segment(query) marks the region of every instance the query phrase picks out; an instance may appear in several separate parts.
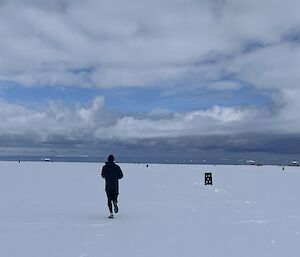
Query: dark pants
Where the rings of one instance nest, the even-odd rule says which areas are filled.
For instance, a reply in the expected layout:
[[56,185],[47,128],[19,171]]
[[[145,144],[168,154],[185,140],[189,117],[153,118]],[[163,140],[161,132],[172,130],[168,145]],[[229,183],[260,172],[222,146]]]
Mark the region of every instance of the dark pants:
[[114,191],[106,191],[107,198],[108,202],[108,207],[111,214],[112,212],[112,204],[117,204],[118,200],[117,201],[118,196],[118,192]]

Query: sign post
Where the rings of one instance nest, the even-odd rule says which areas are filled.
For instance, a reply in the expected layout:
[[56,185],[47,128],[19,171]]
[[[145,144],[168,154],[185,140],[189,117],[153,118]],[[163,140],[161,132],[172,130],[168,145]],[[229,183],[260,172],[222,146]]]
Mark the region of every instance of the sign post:
[[212,173],[205,173],[205,178],[204,176],[205,184],[206,185],[212,185]]

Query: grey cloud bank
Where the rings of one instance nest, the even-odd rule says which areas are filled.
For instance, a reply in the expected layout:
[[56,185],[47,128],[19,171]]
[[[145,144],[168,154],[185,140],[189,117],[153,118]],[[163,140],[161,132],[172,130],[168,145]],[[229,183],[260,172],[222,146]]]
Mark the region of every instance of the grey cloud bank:
[[[300,20],[298,13],[300,7],[298,1],[286,1],[283,9],[281,1],[200,1],[133,1],[120,1],[2,1],[0,12],[1,54],[1,79],[28,85],[70,85],[107,87],[112,86],[141,86],[191,80],[219,80],[223,73],[237,74],[240,80],[250,80],[275,79],[270,75],[265,78],[265,72],[273,72],[283,79],[282,74],[296,76],[292,69],[287,73],[286,61],[296,69],[300,64],[295,52],[299,54],[297,39],[292,37],[297,31]],[[273,87],[266,83],[257,86]],[[247,54],[242,54],[245,49],[251,51]],[[211,61],[215,61],[211,65],[207,65]],[[278,58],[273,58],[275,52]],[[258,49],[254,46],[263,46]]]
[[100,154],[104,155],[110,152],[115,152],[122,156],[156,156],[161,158],[165,157],[195,158],[200,155],[205,156],[215,156],[219,158],[232,155],[244,157],[249,153],[256,155],[261,152],[269,154],[293,155],[300,154],[300,150],[297,143],[300,137],[290,131],[283,133],[283,129],[288,129],[280,120],[274,121],[269,110],[265,110],[253,108],[215,106],[209,109],[182,113],[169,113],[165,115],[160,112],[144,114],[143,118],[127,115],[121,113],[113,115],[106,111],[104,98],[99,96],[86,106],[75,105],[71,106],[65,106],[60,103],[52,102],[41,109],[30,109],[20,106],[0,101],[0,117],[2,121],[0,127],[0,139],[3,149],[2,154],[9,153],[26,154],[30,153],[37,154],[43,153],[52,154]]
[[281,154],[298,154],[300,149],[297,143],[300,126],[299,103],[300,89],[299,85],[300,75],[300,2],[292,0],[282,1],[273,0],[261,1],[219,1],[185,1],[174,0],[156,1],[37,1],[0,1],[0,89],[11,84],[28,87],[52,86],[57,87],[98,87],[102,88],[121,87],[168,87],[171,93],[179,88],[189,91],[204,88],[222,91],[238,90],[246,84],[259,90],[270,90],[270,103],[264,107],[250,106],[217,106],[186,112],[170,112],[165,115],[155,112],[144,113],[142,118],[140,113],[125,113],[111,114],[105,107],[105,99],[101,96],[95,97],[88,106],[65,106],[54,101],[38,108],[11,103],[4,99],[0,99],[0,143],[2,147],[19,147],[86,148],[109,147],[109,143],[116,149],[137,146],[146,151],[149,144],[164,152],[168,144],[179,151],[174,154],[187,151],[197,153],[218,149],[233,153],[241,151]]

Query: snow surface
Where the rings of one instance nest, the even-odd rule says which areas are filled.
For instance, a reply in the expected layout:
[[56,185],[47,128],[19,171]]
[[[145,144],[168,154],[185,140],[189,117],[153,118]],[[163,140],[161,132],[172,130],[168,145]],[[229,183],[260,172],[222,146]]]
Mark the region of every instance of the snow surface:
[[[300,208],[299,204],[300,186],[300,169],[295,167],[286,167],[284,171],[278,166],[227,166],[183,165],[158,165],[150,164],[147,169],[145,164],[120,164],[125,176],[120,182],[120,211],[113,220],[107,218],[108,214],[104,189],[104,182],[100,175],[101,164],[85,163],[0,162],[0,256],[7,257],[100,257],[192,257],[196,256],[213,257],[285,257],[300,256]],[[213,172],[213,186],[204,186],[204,172]]]

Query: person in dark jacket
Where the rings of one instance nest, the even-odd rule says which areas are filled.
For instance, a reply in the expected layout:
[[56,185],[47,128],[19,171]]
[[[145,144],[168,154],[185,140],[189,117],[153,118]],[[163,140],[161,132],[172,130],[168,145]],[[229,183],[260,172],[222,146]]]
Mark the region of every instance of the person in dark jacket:
[[108,159],[108,160],[103,167],[102,170],[101,176],[105,179],[105,189],[107,197],[108,202],[108,206],[110,213],[109,218],[113,218],[113,208],[112,208],[114,205],[114,212],[117,213],[118,211],[118,207],[117,202],[118,204],[119,186],[119,179],[123,178],[123,174],[121,169],[114,161],[114,156],[109,154]]

